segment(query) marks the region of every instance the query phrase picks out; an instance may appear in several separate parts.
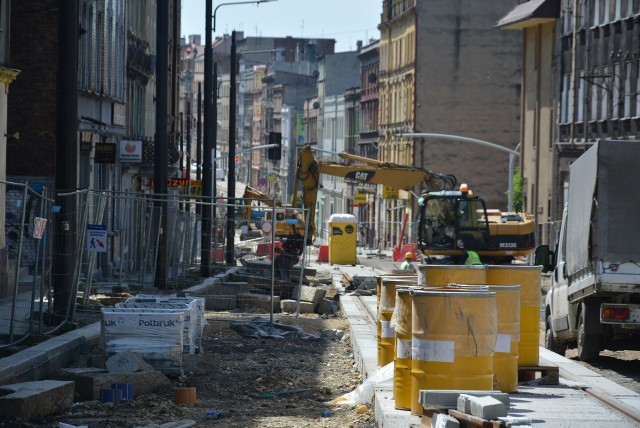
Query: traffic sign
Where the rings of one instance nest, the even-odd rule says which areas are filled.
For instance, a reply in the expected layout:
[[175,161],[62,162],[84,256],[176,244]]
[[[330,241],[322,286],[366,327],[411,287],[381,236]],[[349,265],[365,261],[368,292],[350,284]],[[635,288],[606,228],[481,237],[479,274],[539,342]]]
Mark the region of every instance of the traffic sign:
[[88,252],[96,252],[107,253],[107,227],[103,225],[96,225],[89,224],[87,227],[87,239],[86,243]]

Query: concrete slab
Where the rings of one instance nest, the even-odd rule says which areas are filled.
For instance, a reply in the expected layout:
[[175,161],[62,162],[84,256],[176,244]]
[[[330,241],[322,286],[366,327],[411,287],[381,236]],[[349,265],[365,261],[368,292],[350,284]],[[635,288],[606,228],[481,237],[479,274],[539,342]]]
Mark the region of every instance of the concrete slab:
[[14,417],[25,419],[50,415],[70,408],[73,402],[75,388],[74,382],[68,381],[45,380],[43,381],[34,381],[0,386],[0,413],[4,416]]
[[31,347],[7,357],[0,359],[0,385],[48,378],[52,376],[55,372],[65,367],[81,349],[87,349],[90,343],[96,343],[100,338],[100,323],[95,323],[88,326],[75,330],[66,333]]

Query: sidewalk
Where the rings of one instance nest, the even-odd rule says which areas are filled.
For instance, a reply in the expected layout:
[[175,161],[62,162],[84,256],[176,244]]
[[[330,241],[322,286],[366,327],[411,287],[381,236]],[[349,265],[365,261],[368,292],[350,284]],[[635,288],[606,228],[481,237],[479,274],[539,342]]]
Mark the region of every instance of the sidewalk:
[[[519,384],[517,393],[510,394],[511,404],[508,415],[530,418],[533,426],[564,427],[584,427],[601,426],[626,428],[640,425],[640,395],[605,378],[573,361],[540,347],[540,366],[558,366],[560,374],[560,385],[538,385],[534,382]],[[358,296],[346,294],[341,296],[341,302],[351,326],[351,340],[357,365],[365,376],[371,375],[379,368],[377,364],[377,333],[375,322],[377,296]],[[377,427],[408,427],[421,422],[420,417],[411,415],[409,411],[396,410],[394,406],[393,391],[393,383],[376,385],[374,401]],[[394,264],[388,260],[375,260],[375,267],[360,266],[329,266],[315,263],[315,268],[320,270],[330,268],[334,272],[334,278],[339,278],[342,274],[366,276],[389,272],[388,267]],[[615,404],[619,412],[600,401],[596,397]],[[624,412],[634,417],[635,421],[624,415]]]

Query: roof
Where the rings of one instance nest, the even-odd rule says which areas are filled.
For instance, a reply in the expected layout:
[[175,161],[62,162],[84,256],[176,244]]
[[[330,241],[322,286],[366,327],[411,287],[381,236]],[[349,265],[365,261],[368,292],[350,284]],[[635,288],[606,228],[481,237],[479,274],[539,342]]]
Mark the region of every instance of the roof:
[[530,0],[517,5],[513,8],[497,22],[496,27],[507,29],[520,29],[556,20],[559,16],[560,0]]

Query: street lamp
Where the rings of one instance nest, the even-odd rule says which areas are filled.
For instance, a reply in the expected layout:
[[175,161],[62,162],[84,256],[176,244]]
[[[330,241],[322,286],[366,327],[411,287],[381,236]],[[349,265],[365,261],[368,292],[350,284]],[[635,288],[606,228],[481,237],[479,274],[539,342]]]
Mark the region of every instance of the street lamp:
[[450,134],[424,133],[421,133],[399,133],[395,135],[398,137],[414,137],[435,138],[445,140],[472,143],[482,145],[505,152],[509,153],[508,204],[508,211],[513,211],[513,181],[515,166],[515,157],[520,155],[520,144],[516,145],[515,149],[511,149],[497,144],[482,140]]
[[[204,125],[205,130],[203,170],[203,197],[213,197],[212,193],[211,150],[214,146],[215,137],[214,126],[216,119],[213,115],[214,109],[213,84],[213,63],[212,34],[215,30],[216,16],[217,11],[220,7],[225,6],[248,4],[259,4],[278,0],[255,0],[220,3],[214,10],[212,6],[212,0],[206,0],[205,14],[206,18],[205,33],[204,83],[205,98]],[[231,265],[234,261],[234,231],[233,227],[235,188],[235,162],[229,162],[228,181],[228,190],[229,204],[227,212],[227,241],[226,262]],[[201,257],[201,276],[210,276],[211,222],[212,204],[203,207],[202,216]],[[231,88],[229,127],[229,151],[230,161],[235,159],[235,101],[235,70],[232,71],[230,84]],[[231,64],[235,64],[235,31],[232,31]]]

